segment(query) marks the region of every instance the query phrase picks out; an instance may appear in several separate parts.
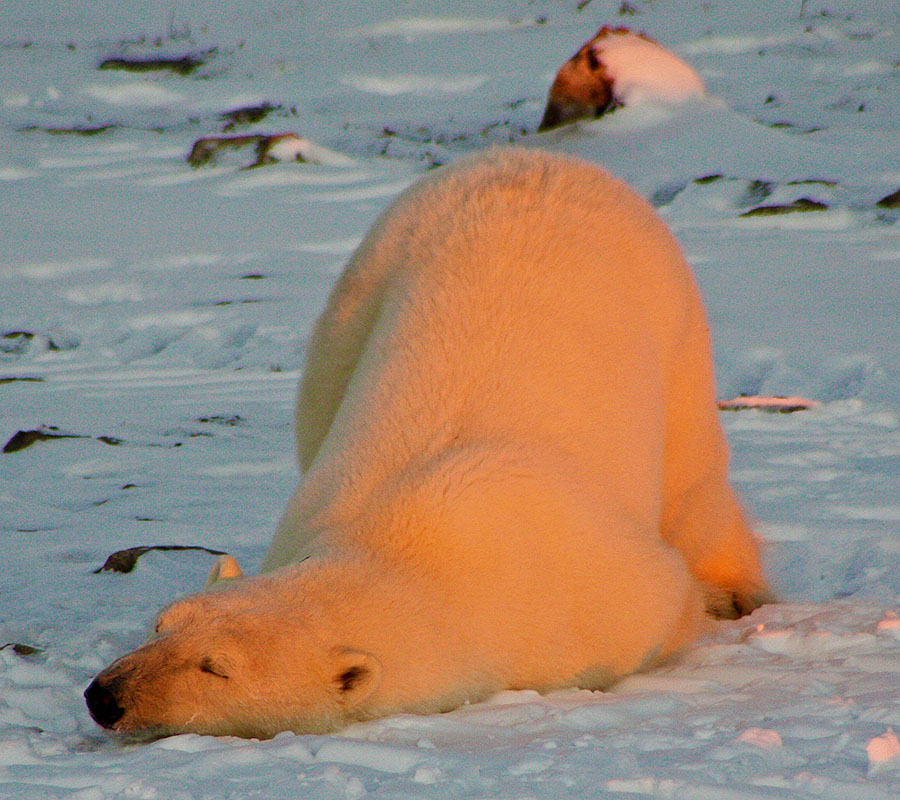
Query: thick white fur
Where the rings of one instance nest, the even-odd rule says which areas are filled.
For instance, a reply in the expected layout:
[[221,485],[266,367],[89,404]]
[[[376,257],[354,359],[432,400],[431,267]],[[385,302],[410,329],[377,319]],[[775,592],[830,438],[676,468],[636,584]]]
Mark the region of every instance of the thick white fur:
[[[160,637],[111,667],[104,678],[143,675],[118,701],[127,709],[118,729],[270,735],[285,729],[329,730],[349,720],[397,712],[442,710],[503,688],[596,687],[674,654],[706,628],[706,606],[721,615],[753,609],[767,595],[755,545],[726,477],[727,453],[715,406],[708,331],[698,292],[674,239],[649,206],[621,182],[586,162],[533,150],[495,149],[438,170],[403,194],[375,225],[340,279],[313,334],[297,403],[297,444],[303,479],[288,505],[259,577],[244,579],[176,604],[160,618]],[[206,658],[211,650],[229,681],[210,690],[168,688],[145,663]]]
[[[406,192],[376,224],[341,277],[314,332],[298,396],[296,426],[299,465],[305,479],[289,503],[262,569],[270,570],[315,553],[330,538],[321,536],[366,505],[372,513],[380,509],[378,489],[427,474],[422,468],[446,463],[450,455],[474,451],[489,466],[510,458],[565,485],[578,506],[601,510],[592,539],[617,540],[632,530],[675,547],[699,580],[741,592],[763,589],[756,548],[727,479],[727,447],[717,418],[708,328],[698,292],[676,242],[652,209],[624,184],[587,162],[532,150],[506,148],[470,157],[440,170]],[[584,556],[547,531],[540,544],[541,552],[564,551],[570,562]],[[620,524],[608,530],[601,519],[622,516]],[[480,542],[478,560],[487,561],[486,541]]]
[[[498,665],[494,687],[567,684],[591,669],[618,676],[680,648],[703,628],[702,596],[720,610],[719,590],[750,608],[766,594],[756,547],[726,476],[727,450],[715,409],[710,343],[700,297],[675,241],[650,207],[623,184],[589,163],[529,150],[507,149],[474,156],[439,171],[406,192],[376,224],[339,281],[313,335],[297,404],[297,447],[303,481],[288,505],[262,569],[271,570],[307,557],[330,558],[356,548],[402,563],[402,570],[435,582],[442,602],[455,609],[437,633],[451,643],[456,633],[470,662]],[[385,624],[380,634],[389,650],[409,646]]]

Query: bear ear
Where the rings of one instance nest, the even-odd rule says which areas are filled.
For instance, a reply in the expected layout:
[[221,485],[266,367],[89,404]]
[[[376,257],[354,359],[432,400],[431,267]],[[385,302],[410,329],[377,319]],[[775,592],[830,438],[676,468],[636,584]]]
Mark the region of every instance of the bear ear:
[[350,648],[340,647],[334,649],[331,654],[331,670],[333,685],[342,704],[349,706],[358,706],[372,694],[380,684],[382,669],[380,661],[373,654]]
[[228,553],[217,558],[209,574],[206,585],[206,589],[221,581],[225,581],[243,577],[243,573],[236,559]]
[[154,630],[154,634],[161,634],[166,633],[176,628],[184,623],[191,618],[193,613],[190,602],[185,600],[175,602],[159,613],[156,619]]

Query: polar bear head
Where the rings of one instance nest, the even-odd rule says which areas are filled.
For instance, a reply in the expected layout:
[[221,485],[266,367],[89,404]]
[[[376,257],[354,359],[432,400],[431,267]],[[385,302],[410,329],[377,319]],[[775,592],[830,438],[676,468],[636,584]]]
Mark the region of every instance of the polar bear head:
[[94,720],[107,729],[141,738],[188,732],[265,738],[284,730],[308,733],[329,731],[365,715],[365,703],[380,682],[381,667],[378,659],[369,653],[325,641],[320,632],[314,635],[309,626],[285,614],[279,603],[256,604],[251,593],[223,591],[206,593],[174,603],[158,617],[152,637],[141,647],[116,661],[96,677],[84,694]]

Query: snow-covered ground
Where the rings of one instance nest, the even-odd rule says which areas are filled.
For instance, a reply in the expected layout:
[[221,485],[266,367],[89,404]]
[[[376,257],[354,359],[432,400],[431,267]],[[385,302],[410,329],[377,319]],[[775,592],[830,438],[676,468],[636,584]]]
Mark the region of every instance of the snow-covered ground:
[[[0,641],[31,646],[0,650],[0,796],[13,798],[596,798],[634,795],[670,798],[896,798],[900,788],[900,620],[900,211],[876,205],[900,186],[900,23],[895,0],[736,1],[713,4],[631,0],[392,1],[203,0],[197,3],[20,0],[0,5],[0,445],[22,430],[64,434],[0,456]],[[310,326],[341,266],[378,211],[434,163],[508,139],[565,149],[604,163],[651,198],[683,244],[706,297],[715,341],[720,394],[796,394],[821,401],[820,407],[788,415],[749,411],[722,413],[733,450],[733,476],[767,541],[766,562],[782,602],[730,623],[672,667],[628,679],[609,692],[512,693],[440,716],[394,718],[352,727],[337,737],[279,735],[266,742],[182,736],[134,746],[110,740],[88,718],[80,694],[94,672],[140,642],[156,609],[202,585],[212,556],[194,551],[148,553],[131,574],[93,573],[110,552],[133,545],[182,544],[228,550],[246,566],[258,563],[295,478],[290,429],[292,398]],[[534,136],[556,68],[604,23],[633,25],[672,48],[701,74],[712,97],[681,108],[630,107],[594,122]],[[244,170],[253,152],[239,151],[194,170],[185,161],[195,139],[228,129],[232,134],[293,132],[345,158]],[[98,70],[104,59],[186,57],[200,61],[194,72]],[[742,215],[761,206],[790,205],[803,197],[828,207],[804,212]],[[256,123],[235,122],[226,111],[271,105]]]

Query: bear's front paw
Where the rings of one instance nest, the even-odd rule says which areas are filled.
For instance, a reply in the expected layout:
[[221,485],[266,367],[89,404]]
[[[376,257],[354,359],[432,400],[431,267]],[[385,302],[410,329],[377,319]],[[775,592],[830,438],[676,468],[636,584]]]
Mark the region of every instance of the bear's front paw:
[[740,590],[706,586],[705,591],[706,613],[717,619],[737,619],[749,614],[758,607],[774,601],[774,595],[765,587],[746,590]]

